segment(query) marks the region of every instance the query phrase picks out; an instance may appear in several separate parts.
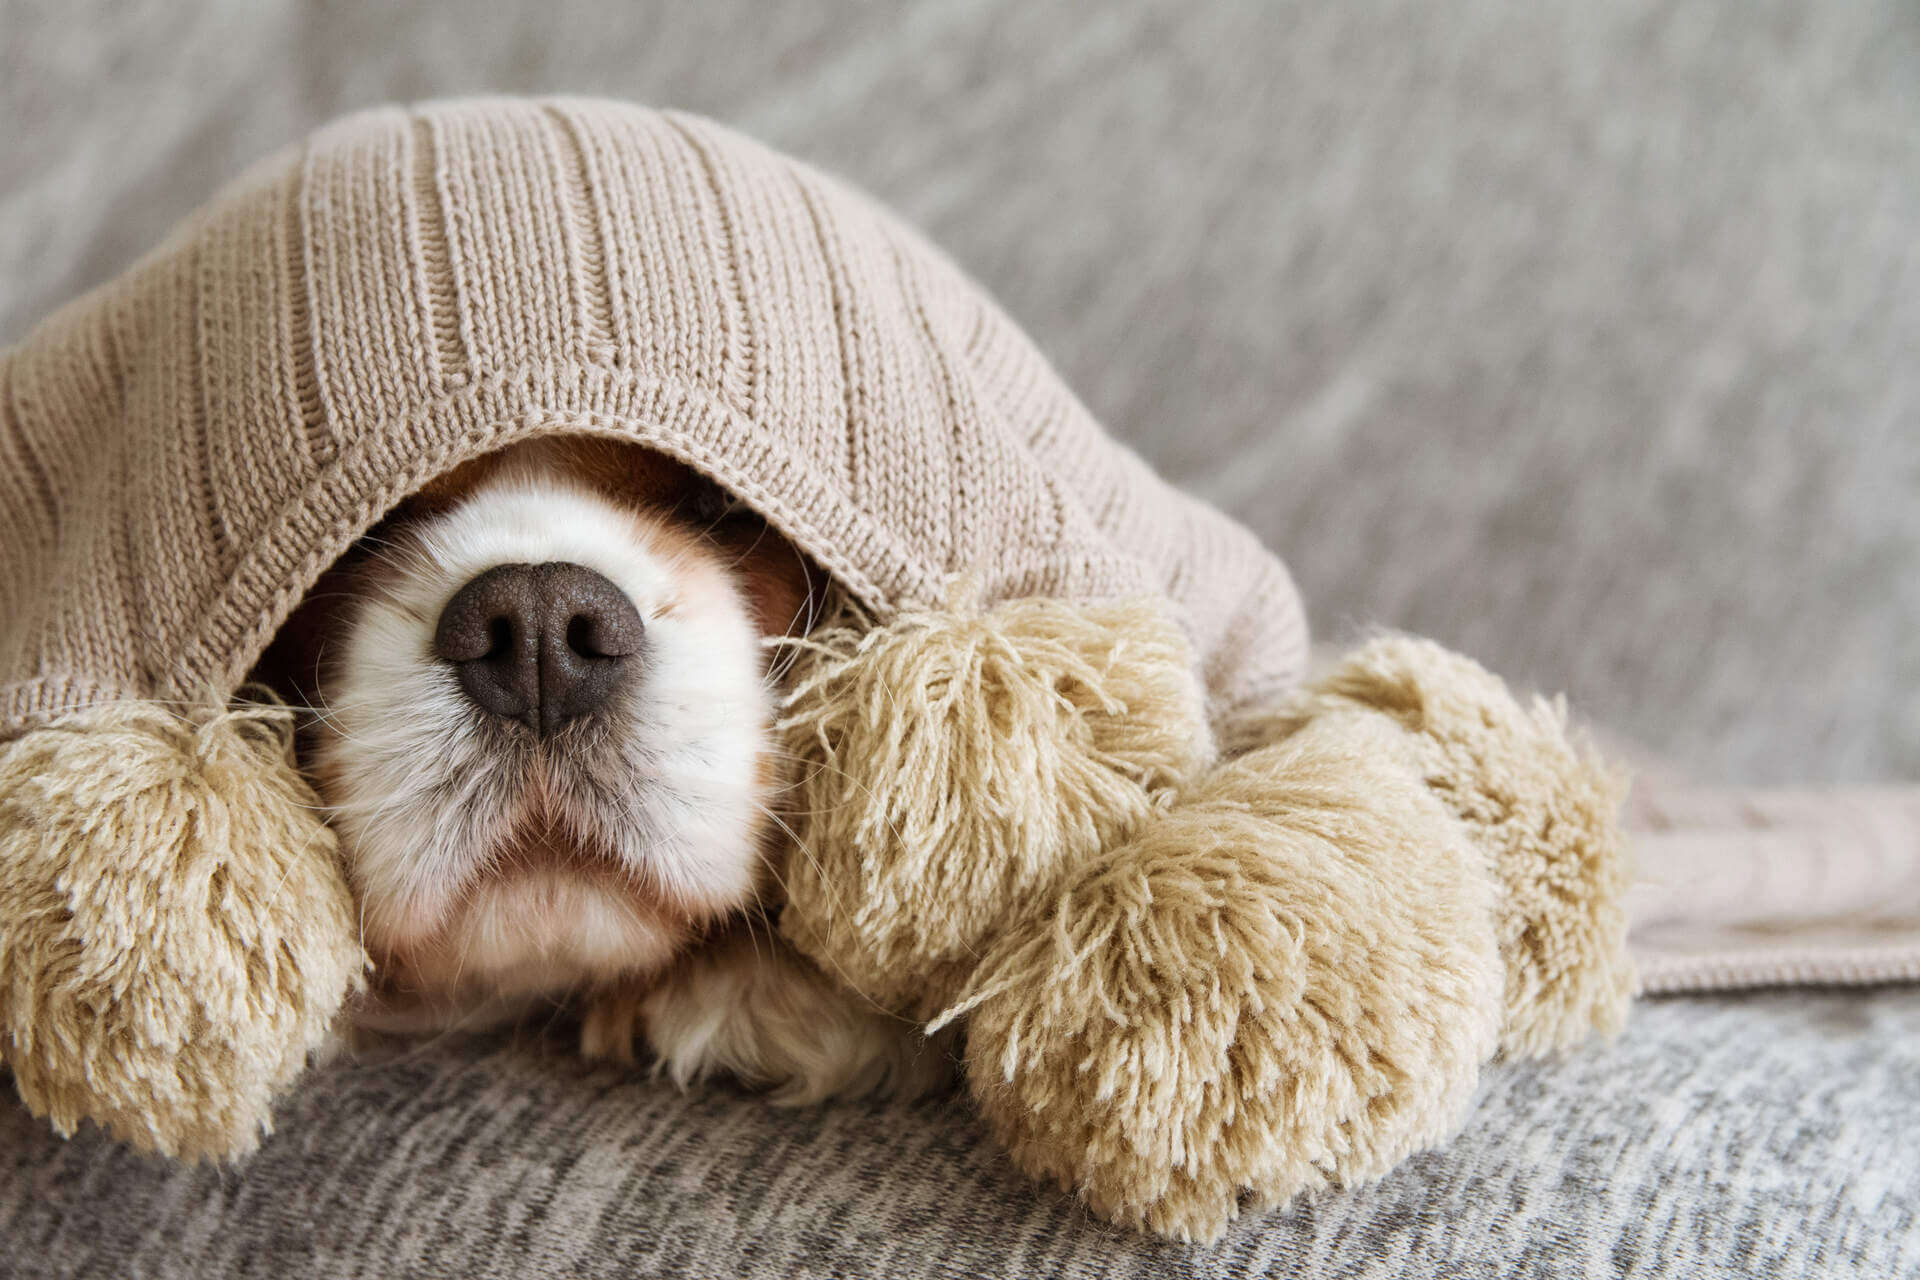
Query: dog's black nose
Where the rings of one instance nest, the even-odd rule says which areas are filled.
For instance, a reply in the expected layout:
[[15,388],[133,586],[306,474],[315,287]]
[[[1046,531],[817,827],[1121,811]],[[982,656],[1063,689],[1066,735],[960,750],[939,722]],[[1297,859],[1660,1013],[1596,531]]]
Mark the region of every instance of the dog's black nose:
[[614,583],[590,569],[573,563],[503,564],[480,574],[454,594],[439,618],[435,638],[435,653],[456,665],[462,689],[471,701],[493,715],[519,721],[545,735],[604,703],[639,655],[644,627],[636,607]]

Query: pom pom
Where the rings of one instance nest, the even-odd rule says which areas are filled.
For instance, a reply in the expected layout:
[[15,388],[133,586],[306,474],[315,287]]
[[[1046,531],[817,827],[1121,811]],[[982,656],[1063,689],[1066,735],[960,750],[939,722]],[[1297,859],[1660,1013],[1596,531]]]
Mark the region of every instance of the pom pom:
[[1465,825],[1472,839],[1491,858],[1501,890],[1498,933],[1506,968],[1504,1051],[1508,1056],[1536,1056],[1569,1048],[1593,1033],[1615,1034],[1625,1022],[1634,982],[1626,941],[1625,893],[1632,871],[1619,821],[1628,779],[1569,733],[1565,703],[1538,698],[1523,707],[1500,679],[1478,664],[1425,639],[1387,635],[1347,655],[1289,714],[1295,723],[1345,708],[1368,707],[1389,716],[1408,732],[1428,785]]
[[1482,856],[1412,767],[1405,736],[1379,715],[1356,712],[1317,720],[1288,739],[1225,763],[1124,844],[1078,870],[1045,914],[998,942],[951,1018],[969,1012],[967,1063],[971,1089],[994,1130],[1024,1170],[1076,1189],[1100,1216],[1190,1241],[1215,1239],[1246,1202],[1266,1208],[1314,1186],[1367,1180],[1448,1134],[1465,1114],[1480,1065],[1496,1050],[1501,974],[1494,936],[1494,890]]
[[1100,606],[1033,598],[976,611],[961,606],[905,613],[881,628],[854,612],[814,633],[804,646],[781,726],[798,770],[790,807],[794,846],[786,867],[782,932],[826,971],[889,1010],[922,1017],[942,1007],[974,968],[982,947],[1071,867],[1125,837],[1152,811],[1156,794],[1189,775],[1212,754],[1201,695],[1184,635],[1160,604],[1145,600]]
[[234,1156],[252,1149],[269,1123],[271,1096],[293,1080],[364,972],[349,892],[339,869],[335,838],[292,758],[292,713],[276,706],[206,711],[187,717],[149,703],[110,704],[27,733],[0,751],[0,1051],[27,1106],[67,1135],[88,1119],[139,1148],[187,1158]]

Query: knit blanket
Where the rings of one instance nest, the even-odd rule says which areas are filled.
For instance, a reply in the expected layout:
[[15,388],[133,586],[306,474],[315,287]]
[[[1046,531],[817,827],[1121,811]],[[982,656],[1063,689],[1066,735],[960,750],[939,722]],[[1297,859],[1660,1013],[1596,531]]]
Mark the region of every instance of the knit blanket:
[[1296,685],[1307,655],[1304,613],[1285,567],[1242,526],[1164,483],[1102,429],[1017,327],[938,250],[861,194],[704,119],[603,101],[467,100],[352,115],[255,167],[132,270],[47,319],[0,364],[0,738],[107,699],[227,697],[317,575],[401,497],[467,458],[549,431],[613,434],[673,454],[736,492],[876,613],[938,602],[961,576],[983,604],[1031,595],[1080,600],[1146,595],[1164,598],[1190,637],[1221,736]]
[[[0,738],[107,700],[226,698],[315,577],[403,494],[466,458],[531,435],[566,430],[624,435],[684,458],[739,492],[876,611],[936,601],[956,575],[968,575],[983,598],[1162,596],[1190,635],[1222,741],[1296,685],[1306,660],[1305,615],[1284,566],[1241,526],[1163,484],[1097,424],[1015,325],[935,248],[856,192],[705,120],[596,101],[461,101],[354,115],[260,164],[132,270],[46,320],[0,365]],[[1884,980],[1920,974],[1920,800],[1901,792],[1766,795],[1702,791],[1655,780],[1641,787],[1634,812],[1644,882],[1636,893],[1634,942],[1646,991],[1775,982]]]
[[1920,980],[1920,788],[1863,788],[1822,790],[1706,789],[1653,770],[1636,781],[1626,816],[1639,875],[1628,896],[1629,940],[1642,992],[1653,994],[1773,985],[1877,983]]

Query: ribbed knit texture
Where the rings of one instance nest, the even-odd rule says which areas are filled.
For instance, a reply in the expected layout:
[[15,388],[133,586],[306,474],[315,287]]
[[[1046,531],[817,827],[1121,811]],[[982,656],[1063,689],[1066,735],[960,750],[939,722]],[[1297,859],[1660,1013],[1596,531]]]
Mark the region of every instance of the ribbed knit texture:
[[705,120],[596,101],[470,100],[353,115],[255,168],[123,277],[57,312],[0,362],[0,737],[102,699],[225,697],[317,574],[401,496],[463,459],[545,431],[593,431],[645,442],[688,461],[743,496],[879,615],[939,600],[953,575],[972,575],[984,603],[1033,594],[1082,599],[1164,594],[1189,634],[1222,732],[1296,683],[1307,656],[1302,608],[1284,568],[1238,524],[1169,488],[1103,431],[1015,326],[939,252],[859,194]]

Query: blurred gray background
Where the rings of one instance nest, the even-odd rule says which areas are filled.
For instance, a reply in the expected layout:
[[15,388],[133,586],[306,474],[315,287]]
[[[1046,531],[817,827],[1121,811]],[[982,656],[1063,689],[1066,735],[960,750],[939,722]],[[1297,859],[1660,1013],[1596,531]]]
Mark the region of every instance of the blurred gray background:
[[1436,635],[1526,686],[1565,690],[1598,721],[1703,778],[1760,781],[1920,778],[1920,6],[1909,0],[1556,0],[1534,3],[937,0],[894,7],[849,0],[334,4],[278,0],[217,4],[0,0],[0,342],[16,341],[47,309],[122,269],[239,168],[343,110],[387,100],[491,91],[572,90],[706,112],[864,185],[925,228],[1006,303],[1110,427],[1175,480],[1237,512],[1290,561],[1323,640],[1374,622]]

